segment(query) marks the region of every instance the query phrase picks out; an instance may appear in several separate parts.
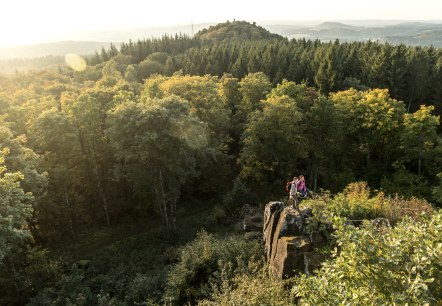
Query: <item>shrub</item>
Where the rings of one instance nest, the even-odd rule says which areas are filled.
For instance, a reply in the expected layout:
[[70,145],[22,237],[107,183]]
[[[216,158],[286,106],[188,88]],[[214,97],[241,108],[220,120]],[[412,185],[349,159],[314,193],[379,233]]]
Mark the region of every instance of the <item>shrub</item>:
[[393,224],[405,216],[416,217],[423,212],[430,214],[433,210],[432,206],[425,200],[413,198],[407,199],[397,196],[393,197],[387,196],[382,192],[377,192],[371,197],[371,191],[365,182],[356,182],[348,185],[343,192],[339,193],[333,197],[327,192],[310,200],[303,202],[304,206],[310,207],[314,210],[314,215],[331,219],[334,216],[341,216],[352,220],[371,219],[381,217],[389,219]]
[[247,274],[253,272],[254,263],[263,261],[262,257],[263,251],[261,246],[256,241],[247,241],[242,238],[234,237],[219,239],[203,231],[199,233],[197,238],[192,242],[183,247],[179,261],[171,270],[168,275],[166,291],[164,297],[165,301],[173,301],[181,305],[187,302],[193,303],[200,299],[209,298],[213,289],[222,284],[221,275],[221,271],[229,271],[228,275],[224,275],[224,279],[228,279],[232,278],[239,273]]
[[214,290],[214,292],[209,300],[200,301],[198,305],[206,306],[231,305],[254,305],[258,306],[265,305],[283,306],[292,304],[294,303],[293,298],[290,293],[286,288],[290,281],[284,281],[272,278],[264,268],[255,275],[248,275],[246,274],[238,275],[231,281],[227,280],[223,281],[221,288],[218,290]]
[[300,305],[343,305],[347,304],[358,305],[407,305],[425,305],[432,304],[442,299],[442,222],[442,211],[438,211],[431,218],[423,214],[417,221],[407,217],[394,228],[384,227],[378,227],[366,221],[360,228],[345,226],[342,218],[338,224],[336,234],[340,250],[335,249],[332,260],[325,263],[315,276],[302,275],[296,282],[292,292],[299,298]]

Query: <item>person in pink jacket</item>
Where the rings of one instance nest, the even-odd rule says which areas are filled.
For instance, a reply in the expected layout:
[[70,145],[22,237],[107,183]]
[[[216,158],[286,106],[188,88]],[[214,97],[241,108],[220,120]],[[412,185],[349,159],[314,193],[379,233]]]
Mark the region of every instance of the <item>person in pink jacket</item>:
[[300,174],[299,179],[297,186],[297,190],[301,195],[302,197],[306,197],[308,191],[305,182],[304,176]]

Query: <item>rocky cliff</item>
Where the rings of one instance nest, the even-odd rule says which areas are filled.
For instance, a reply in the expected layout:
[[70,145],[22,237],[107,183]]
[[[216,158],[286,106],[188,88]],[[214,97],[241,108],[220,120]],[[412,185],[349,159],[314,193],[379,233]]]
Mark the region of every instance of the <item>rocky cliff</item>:
[[[263,236],[265,245],[267,261],[275,277],[283,278],[293,276],[300,273],[311,273],[314,269],[318,268],[323,260],[323,256],[315,251],[316,248],[323,246],[326,242],[326,238],[323,233],[315,230],[318,226],[312,228],[308,226],[312,220],[312,211],[308,208],[298,211],[291,207],[285,206],[283,202],[271,202],[266,205],[264,213]],[[323,228],[331,228],[330,224],[324,224]]]

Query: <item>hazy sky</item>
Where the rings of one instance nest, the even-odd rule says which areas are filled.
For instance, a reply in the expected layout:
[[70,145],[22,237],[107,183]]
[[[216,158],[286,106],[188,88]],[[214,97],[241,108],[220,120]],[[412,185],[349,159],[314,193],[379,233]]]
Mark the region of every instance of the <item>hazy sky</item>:
[[399,0],[318,0],[314,1],[300,0],[274,0],[264,1],[220,0],[216,1],[188,0],[160,0],[156,1],[144,0],[73,0],[69,1],[61,0],[0,0],[0,46],[63,39],[63,34],[71,33],[76,30],[94,28],[112,28],[174,25],[207,22],[219,22],[234,19],[252,21],[275,20],[293,21],[318,20],[396,19],[401,20],[431,20],[442,19],[442,0],[421,0],[417,1]]

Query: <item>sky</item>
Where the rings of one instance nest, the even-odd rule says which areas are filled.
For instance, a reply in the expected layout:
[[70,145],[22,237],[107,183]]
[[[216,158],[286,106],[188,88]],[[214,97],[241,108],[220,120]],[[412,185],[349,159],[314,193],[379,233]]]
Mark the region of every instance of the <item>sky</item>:
[[266,1],[258,0],[221,0],[215,1],[205,0],[159,0],[155,1],[143,0],[0,0],[0,46],[7,46],[69,39],[70,33],[87,29],[104,29],[135,28],[150,26],[163,26],[210,22],[222,22],[233,19],[259,22],[266,21],[350,20],[442,20],[442,0],[422,0],[416,1],[402,0],[372,0],[368,1],[348,0],[271,0]]

